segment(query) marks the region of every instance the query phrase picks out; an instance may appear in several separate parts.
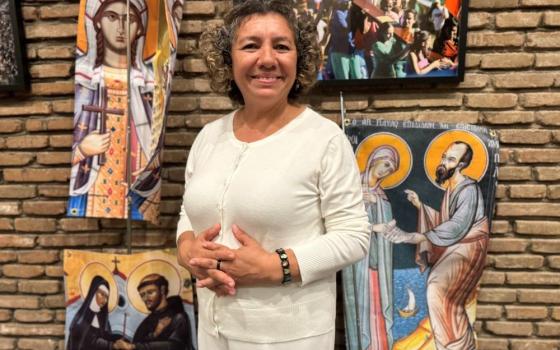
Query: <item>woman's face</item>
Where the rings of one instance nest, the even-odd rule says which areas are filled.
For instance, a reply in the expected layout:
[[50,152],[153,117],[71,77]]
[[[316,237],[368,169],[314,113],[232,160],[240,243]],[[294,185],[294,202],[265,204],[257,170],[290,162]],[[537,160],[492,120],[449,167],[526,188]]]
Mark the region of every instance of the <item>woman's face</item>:
[[384,37],[385,41],[389,40],[393,37],[394,33],[394,28],[393,26],[389,26],[384,34]]
[[405,26],[409,28],[412,28],[416,21],[416,19],[414,13],[411,12],[407,12],[405,19]]
[[458,30],[458,26],[452,26],[451,34],[451,38],[452,40],[456,38],[457,36]]
[[[126,15],[126,3],[121,1],[109,4],[104,10],[100,21],[98,25],[102,31],[105,42],[104,41],[105,46],[115,51],[126,51],[127,46]],[[130,10],[130,29],[131,37],[128,41],[132,43],[140,33],[140,27],[139,18]]]
[[297,53],[295,41],[295,36],[284,17],[275,13],[260,15],[254,15],[248,18],[239,28],[232,44],[232,64],[234,80],[244,98],[245,104],[273,103],[287,101],[288,95],[296,79],[297,65]]
[[370,176],[370,182],[375,182],[375,180],[380,180],[393,173],[394,173],[395,169],[393,166],[393,163],[385,159],[380,159],[375,161],[369,172]]
[[100,308],[102,308],[107,304],[108,300],[108,296],[103,289],[98,289],[96,292],[95,297],[96,301]]

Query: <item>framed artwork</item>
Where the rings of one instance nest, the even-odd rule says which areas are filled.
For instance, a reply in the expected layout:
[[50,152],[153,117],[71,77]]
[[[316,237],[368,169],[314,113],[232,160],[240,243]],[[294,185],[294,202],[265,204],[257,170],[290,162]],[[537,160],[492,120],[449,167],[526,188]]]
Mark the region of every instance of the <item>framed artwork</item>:
[[65,343],[68,350],[119,349],[162,349],[197,350],[196,331],[192,281],[189,272],[178,265],[175,251],[167,250],[144,252],[130,255],[71,250],[64,250],[64,275],[66,306]]
[[15,0],[0,0],[0,91],[13,91],[22,90],[26,87],[27,81],[27,76],[25,60],[24,40],[19,3]]
[[[363,86],[397,84],[413,82],[444,83],[463,81],[466,43],[468,0],[292,0],[297,16],[305,16],[316,24],[319,41],[324,58],[318,75],[319,85],[325,87]],[[233,3],[243,2],[238,0]]]
[[363,197],[372,232],[369,253],[364,259],[342,271],[347,350],[378,349],[407,350],[438,349],[475,349],[475,329],[477,289],[485,264],[496,191],[499,144],[494,131],[475,125],[431,122],[375,120],[353,120],[345,131],[353,147],[361,174]]

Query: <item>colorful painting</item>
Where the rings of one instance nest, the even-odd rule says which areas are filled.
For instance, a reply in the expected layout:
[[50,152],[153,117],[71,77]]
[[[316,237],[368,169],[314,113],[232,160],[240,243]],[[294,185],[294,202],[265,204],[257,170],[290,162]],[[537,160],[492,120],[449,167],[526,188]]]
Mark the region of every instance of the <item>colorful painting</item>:
[[[132,220],[144,220],[156,223],[159,217],[159,210],[164,132],[167,108],[171,90],[171,82],[175,66],[178,36],[184,0],[130,0],[130,10],[127,17],[126,0],[81,0],[78,20],[77,51],[75,75],[75,103],[72,163],[68,216],[76,217],[126,218],[129,214],[128,205],[130,200],[131,208],[130,213]],[[130,62],[126,59],[130,50]]]
[[66,307],[65,341],[67,350],[149,349],[153,350],[162,349],[192,350],[196,349],[196,337],[193,301],[193,292],[190,273],[178,265],[175,253],[171,251],[157,251],[128,255],[66,250],[64,254],[64,268]]
[[318,77],[322,85],[351,80],[353,84],[386,84],[392,82],[400,83],[414,81],[463,81],[466,34],[466,23],[467,11],[466,0],[293,0],[298,15],[308,17],[317,27],[318,39],[325,58]]
[[371,223],[372,237],[368,257],[343,271],[343,284],[347,350],[468,350],[477,349],[474,328],[477,290],[485,263],[496,188],[498,148],[498,142],[494,133],[486,128],[464,124],[449,124],[437,122],[426,122],[371,120],[354,120],[346,128],[346,133],[354,148],[361,175],[365,206]]

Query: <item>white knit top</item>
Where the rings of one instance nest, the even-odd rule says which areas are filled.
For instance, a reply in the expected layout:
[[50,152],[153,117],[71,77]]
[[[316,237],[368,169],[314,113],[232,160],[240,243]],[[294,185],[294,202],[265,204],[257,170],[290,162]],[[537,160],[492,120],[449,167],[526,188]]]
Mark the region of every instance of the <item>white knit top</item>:
[[248,143],[240,142],[233,134],[233,112],[205,126],[196,138],[188,158],[185,177],[185,191],[177,235],[190,230],[197,234],[217,223],[223,228],[215,241],[232,248],[240,247],[231,230],[232,224],[236,224],[258,241],[267,250],[272,251],[280,247],[292,249],[298,261],[302,282],[285,286],[263,287],[239,287],[235,296],[219,297],[207,289],[198,289],[199,315],[199,327],[213,334],[220,333],[229,338],[260,343],[268,343],[293,340],[326,333],[334,328],[336,293],[335,271],[366,256],[369,243],[368,219],[363,206],[359,174],[350,144],[338,126],[307,107],[300,115],[275,133],[259,141]]

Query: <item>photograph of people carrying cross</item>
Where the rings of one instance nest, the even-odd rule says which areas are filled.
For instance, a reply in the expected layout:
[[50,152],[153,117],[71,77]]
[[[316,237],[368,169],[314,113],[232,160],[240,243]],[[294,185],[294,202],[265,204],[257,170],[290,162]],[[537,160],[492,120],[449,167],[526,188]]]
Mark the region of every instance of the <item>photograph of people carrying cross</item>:
[[462,20],[466,19],[466,8],[462,7],[463,0],[294,0],[295,10],[299,16],[305,16],[315,23],[324,58],[318,78],[320,82],[355,80],[367,80],[372,83],[379,82],[420,80],[441,81],[453,79],[462,80],[464,60],[464,42],[466,35],[466,26],[462,26]]

